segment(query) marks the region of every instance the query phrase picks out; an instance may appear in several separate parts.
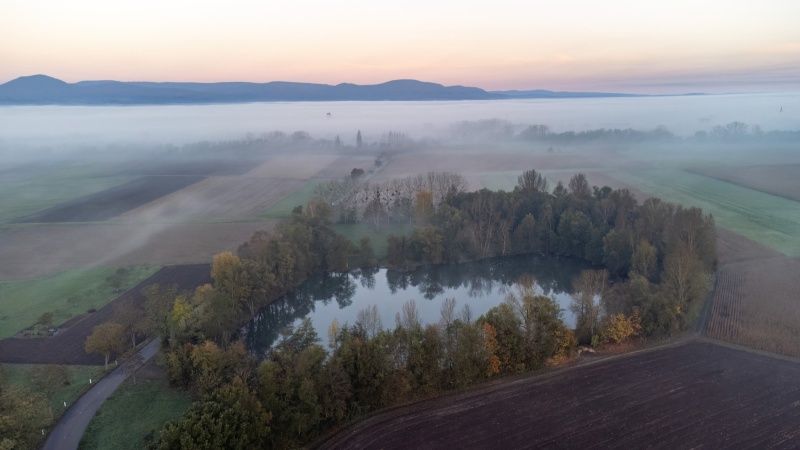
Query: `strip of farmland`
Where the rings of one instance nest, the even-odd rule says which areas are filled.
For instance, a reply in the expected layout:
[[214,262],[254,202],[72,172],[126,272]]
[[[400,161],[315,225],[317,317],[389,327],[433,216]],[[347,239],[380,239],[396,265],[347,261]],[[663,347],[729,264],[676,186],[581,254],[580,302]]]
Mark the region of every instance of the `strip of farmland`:
[[127,212],[116,218],[121,221],[146,222],[165,220],[200,218],[208,218],[231,219],[252,217],[279,201],[291,193],[305,185],[305,180],[268,178],[244,177],[210,177],[200,182]]
[[321,448],[381,448],[385,449],[428,448],[531,448],[554,447],[585,448],[627,448],[649,446],[664,448],[781,447],[790,448],[800,446],[800,407],[800,364],[736,350],[710,343],[694,341],[684,345],[662,348],[556,372],[548,375],[507,382],[374,415],[324,442]]
[[763,192],[786,198],[791,200],[800,201],[800,164],[785,164],[783,165],[775,165],[744,167],[711,167],[689,170],[691,172]]
[[232,223],[122,224],[89,224],[4,228],[0,232],[0,279],[10,280],[35,278],[66,269],[79,267],[143,265],[147,264],[158,265],[208,263],[216,253],[235,249],[250,238],[254,232],[262,230],[270,231],[276,222],[261,222]]
[[16,219],[11,223],[52,223],[75,222],[90,222],[106,220],[200,181],[204,177],[188,176],[147,176],[132,181],[100,192],[83,197]]

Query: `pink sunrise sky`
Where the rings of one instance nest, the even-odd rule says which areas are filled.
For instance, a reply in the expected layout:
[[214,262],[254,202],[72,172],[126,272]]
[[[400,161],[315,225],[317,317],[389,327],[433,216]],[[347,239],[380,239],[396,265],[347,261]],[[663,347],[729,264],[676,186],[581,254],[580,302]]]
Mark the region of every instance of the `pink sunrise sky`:
[[764,1],[517,1],[415,1],[393,2],[340,0],[252,1],[86,1],[2,0],[0,8],[0,84],[23,75],[45,74],[67,81],[110,79],[125,81],[283,81],[372,84],[402,78],[481,87],[488,90],[539,89],[649,93],[795,91],[800,87],[800,2],[784,0]]

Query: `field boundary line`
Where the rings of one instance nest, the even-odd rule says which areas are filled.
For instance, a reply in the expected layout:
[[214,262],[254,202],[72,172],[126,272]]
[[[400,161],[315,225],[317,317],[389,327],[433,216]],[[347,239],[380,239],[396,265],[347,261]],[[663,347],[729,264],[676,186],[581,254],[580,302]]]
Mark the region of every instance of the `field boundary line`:
[[720,339],[705,336],[701,337],[694,337],[690,339],[694,341],[708,343],[736,350],[768,357],[774,359],[783,360],[789,362],[800,364],[800,357],[794,357],[790,356],[767,351],[739,344],[728,342]]

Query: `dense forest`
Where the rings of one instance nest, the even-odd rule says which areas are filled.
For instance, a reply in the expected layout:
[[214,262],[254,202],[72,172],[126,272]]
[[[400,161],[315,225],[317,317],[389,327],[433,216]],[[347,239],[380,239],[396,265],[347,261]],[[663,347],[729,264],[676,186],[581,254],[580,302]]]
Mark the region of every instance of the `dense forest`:
[[[215,255],[212,267],[213,285],[200,286],[194,293],[182,294],[161,286],[148,289],[146,308],[140,314],[150,329],[162,336],[171,383],[191,391],[197,400],[184,417],[165,426],[154,448],[287,448],[302,445],[370,411],[470,385],[495,376],[533,370],[571,356],[579,344],[594,345],[624,341],[638,334],[646,338],[668,336],[686,328],[696,316],[711,285],[716,259],[714,221],[696,208],[683,208],[651,198],[641,204],[626,190],[590,187],[583,175],[577,175],[565,186],[558,184],[552,191],[540,174],[532,170],[522,173],[513,192],[465,191],[460,178],[452,174],[432,174],[418,179],[417,190],[398,191],[390,205],[405,205],[397,215],[366,196],[344,215],[340,196],[314,199],[304,208],[300,207],[272,233],[258,232],[235,253]],[[402,271],[418,265],[448,264],[512,254],[545,254],[586,260],[596,268],[582,272],[573,283],[573,310],[578,321],[574,331],[563,324],[563,312],[554,300],[536,291],[534,280],[523,276],[505,302],[476,319],[467,306],[459,309],[455,299],[445,301],[438,323],[422,324],[413,299],[405,304],[392,329],[383,328],[375,308],[361,311],[355,324],[331,323],[325,344],[307,319],[296,329],[286,329],[265,360],[254,359],[237,335],[238,326],[267,304],[301,284],[311,273],[322,271],[338,272],[377,265],[368,237],[355,244],[331,229],[337,215],[340,220],[352,220],[352,216],[380,225],[381,221],[404,220],[414,226],[409,235],[389,236],[387,266]]]

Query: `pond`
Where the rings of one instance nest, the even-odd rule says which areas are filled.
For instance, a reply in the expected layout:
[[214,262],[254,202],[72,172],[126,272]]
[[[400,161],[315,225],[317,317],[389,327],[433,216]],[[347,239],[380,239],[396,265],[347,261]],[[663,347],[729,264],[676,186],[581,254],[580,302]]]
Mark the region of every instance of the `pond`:
[[527,255],[519,255],[456,265],[424,267],[410,272],[400,272],[383,269],[361,270],[344,273],[330,273],[314,275],[293,292],[267,306],[241,330],[251,351],[261,356],[273,344],[287,326],[297,326],[304,317],[309,317],[321,339],[326,340],[328,327],[335,318],[342,325],[355,323],[359,311],[376,305],[384,329],[395,328],[395,317],[410,298],[414,300],[423,324],[434,323],[439,320],[442,302],[447,298],[456,298],[456,312],[460,313],[467,304],[474,320],[505,300],[509,292],[515,291],[514,284],[522,275],[533,275],[539,291],[554,297],[563,310],[565,323],[573,328],[576,320],[569,310],[572,279],[582,270],[590,267],[586,263],[578,260]]

